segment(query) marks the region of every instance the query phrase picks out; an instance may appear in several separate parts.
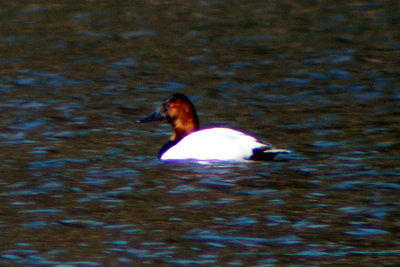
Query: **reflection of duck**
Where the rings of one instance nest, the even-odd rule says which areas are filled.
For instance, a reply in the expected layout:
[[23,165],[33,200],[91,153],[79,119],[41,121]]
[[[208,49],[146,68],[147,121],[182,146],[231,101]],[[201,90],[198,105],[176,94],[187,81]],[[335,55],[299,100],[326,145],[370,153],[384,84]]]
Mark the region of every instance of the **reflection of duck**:
[[139,123],[154,121],[159,121],[163,120],[171,124],[174,129],[174,133],[166,144],[160,149],[158,157],[163,160],[182,159],[213,160],[272,160],[278,153],[290,153],[289,150],[275,148],[268,143],[258,140],[251,136],[239,131],[228,128],[219,128],[221,127],[203,129],[199,130],[199,121],[194,107],[188,97],[180,93],[175,93],[168,98],[161,106],[158,110],[149,116],[138,121]]

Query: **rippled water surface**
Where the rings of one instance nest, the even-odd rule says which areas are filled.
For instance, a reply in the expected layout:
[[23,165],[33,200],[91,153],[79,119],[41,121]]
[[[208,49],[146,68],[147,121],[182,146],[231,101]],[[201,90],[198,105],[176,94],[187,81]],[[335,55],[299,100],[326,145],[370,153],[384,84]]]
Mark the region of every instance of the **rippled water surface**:
[[[103,266],[145,265],[206,266],[325,266],[330,265],[395,266],[400,264],[400,31],[400,7],[398,1],[210,1],[39,1],[14,1],[0,6],[0,265]],[[147,115],[172,92],[184,92],[192,99],[198,111],[202,125],[222,125],[241,129],[280,147],[294,150],[288,160],[237,163],[161,162],[156,157],[159,147],[169,139],[170,126],[158,123],[138,125],[134,122]]]

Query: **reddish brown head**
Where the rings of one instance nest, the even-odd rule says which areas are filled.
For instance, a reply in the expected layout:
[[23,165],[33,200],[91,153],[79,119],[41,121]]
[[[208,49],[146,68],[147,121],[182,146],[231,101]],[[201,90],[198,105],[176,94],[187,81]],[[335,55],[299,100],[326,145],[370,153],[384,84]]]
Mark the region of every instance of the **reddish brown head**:
[[187,96],[181,93],[175,93],[166,100],[164,102],[158,110],[147,117],[139,121],[140,123],[152,121],[162,120],[166,121],[172,125],[174,129],[174,133],[171,137],[170,140],[174,141],[179,140],[199,128],[199,121],[197,116],[196,111],[193,105]]

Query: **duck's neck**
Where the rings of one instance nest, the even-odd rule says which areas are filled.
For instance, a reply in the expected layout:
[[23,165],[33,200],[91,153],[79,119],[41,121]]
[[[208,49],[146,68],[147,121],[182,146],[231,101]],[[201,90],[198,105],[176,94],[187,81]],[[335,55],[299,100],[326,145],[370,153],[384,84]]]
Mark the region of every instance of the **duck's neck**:
[[171,137],[170,140],[172,141],[176,141],[181,139],[187,135],[199,129],[199,121],[196,114],[193,116],[187,117],[187,119],[180,118],[174,121],[173,125],[172,125],[174,129],[174,133]]

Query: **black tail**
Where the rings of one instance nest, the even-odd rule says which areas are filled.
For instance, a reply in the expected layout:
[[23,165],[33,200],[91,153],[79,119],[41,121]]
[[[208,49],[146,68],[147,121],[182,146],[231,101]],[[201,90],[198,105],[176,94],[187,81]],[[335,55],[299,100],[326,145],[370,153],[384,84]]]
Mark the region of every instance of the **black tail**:
[[253,149],[253,154],[250,158],[250,160],[267,161],[272,161],[275,157],[276,155],[281,154],[287,154],[292,152],[289,150],[275,148],[265,147],[259,147],[261,148],[257,148]]

